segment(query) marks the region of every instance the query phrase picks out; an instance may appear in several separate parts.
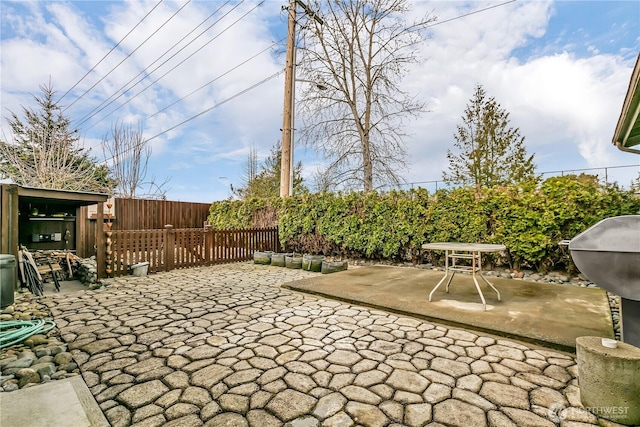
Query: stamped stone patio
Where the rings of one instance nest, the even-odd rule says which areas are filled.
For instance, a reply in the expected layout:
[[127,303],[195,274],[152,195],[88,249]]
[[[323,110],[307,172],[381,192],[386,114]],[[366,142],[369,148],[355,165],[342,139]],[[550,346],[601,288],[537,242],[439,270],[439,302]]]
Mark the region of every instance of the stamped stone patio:
[[361,306],[299,293],[279,287],[283,283],[314,277],[319,273],[242,263],[111,280],[107,289],[76,294],[47,296],[45,300],[93,395],[112,426],[425,426],[555,426],[558,421],[567,426],[597,425],[599,419],[581,406],[576,377],[577,371],[574,355]]

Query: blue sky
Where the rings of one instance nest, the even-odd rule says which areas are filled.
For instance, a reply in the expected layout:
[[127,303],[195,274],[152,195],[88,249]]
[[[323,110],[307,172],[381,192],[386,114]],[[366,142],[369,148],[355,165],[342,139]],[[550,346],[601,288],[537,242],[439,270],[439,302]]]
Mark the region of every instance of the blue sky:
[[[155,6],[157,2],[64,1],[1,1],[0,75],[2,138],[12,138],[6,122],[9,110],[20,112],[22,106],[33,106],[31,94],[39,94],[38,86],[51,81],[60,96],[78,83],[60,102],[96,158],[104,158],[99,143],[116,121],[142,124],[144,135],[152,138],[148,178],[154,176],[159,181],[169,178],[167,197],[172,200],[209,202],[230,196],[229,184],[240,185],[249,149],[255,145],[261,160],[281,138],[284,75],[278,73],[283,67],[282,46],[272,46],[286,33],[286,17],[280,8],[288,2],[269,0],[256,9],[257,1],[231,2],[226,7],[222,1],[164,1],[82,81],[82,77]],[[408,183],[439,180],[447,166],[446,152],[477,82],[509,112],[512,126],[520,128],[528,151],[535,154],[537,172],[630,165],[635,167],[607,169],[607,176],[625,185],[638,176],[640,157],[614,149],[611,140],[640,46],[640,4],[636,1],[518,1],[432,27],[427,41],[420,49],[421,62],[410,69],[401,86],[426,102],[431,111],[406,124],[410,168],[402,174]],[[93,117],[83,120],[149,65],[222,5],[218,16],[230,12],[196,42],[159,68],[157,72]],[[431,12],[443,21],[505,1],[414,1],[413,14]],[[303,162],[303,174],[311,187],[314,170],[324,162],[321,155],[310,148],[296,147],[295,158]],[[152,115],[214,79],[207,87],[156,115]],[[183,5],[187,5],[148,41],[141,44]],[[136,97],[132,96],[167,72],[166,76]],[[162,133],[205,110],[209,111],[183,125]],[[176,65],[210,39],[206,45],[180,66]],[[246,89],[267,79],[264,83],[243,94]],[[604,176],[604,168],[592,172]],[[423,184],[432,191],[435,184]],[[167,54],[152,69],[167,59]]]

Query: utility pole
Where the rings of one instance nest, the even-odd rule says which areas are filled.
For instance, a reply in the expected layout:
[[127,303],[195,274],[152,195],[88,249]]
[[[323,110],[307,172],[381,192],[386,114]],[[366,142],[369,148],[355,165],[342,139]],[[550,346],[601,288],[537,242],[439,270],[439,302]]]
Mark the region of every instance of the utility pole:
[[294,73],[294,56],[295,34],[296,8],[296,0],[290,0],[288,10],[288,25],[286,55],[285,70],[285,80],[284,101],[283,122],[282,131],[280,193],[280,197],[289,197],[291,193],[290,194],[292,145],[292,129],[293,125],[292,120]]
[[284,103],[281,149],[281,162],[280,197],[288,197],[292,195],[293,191],[293,142],[294,110],[295,60],[295,39],[296,9],[297,5],[301,6],[307,14],[315,20],[322,26],[324,21],[301,0],[290,0],[288,8],[288,25],[286,55],[285,68],[285,80]]

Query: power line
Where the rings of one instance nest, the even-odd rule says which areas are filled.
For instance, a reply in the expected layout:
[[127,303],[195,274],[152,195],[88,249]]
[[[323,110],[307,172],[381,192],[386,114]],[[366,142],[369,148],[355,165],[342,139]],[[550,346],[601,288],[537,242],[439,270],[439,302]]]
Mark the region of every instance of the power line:
[[[241,0],[241,1],[199,34],[192,40],[164,61],[145,76],[143,77],[133,85],[127,89],[117,97],[101,108],[99,110],[84,116],[80,121],[79,126],[85,123],[90,119],[106,108],[118,99],[125,95],[125,93],[143,81],[147,77],[155,72],[168,62],[203,35],[211,28],[227,16],[241,4],[245,1]],[[132,98],[119,105],[119,107],[107,114],[103,119],[107,117],[128,103],[139,94],[143,92],[149,87],[155,84],[160,79],[155,79],[151,84],[144,88]],[[215,39],[215,38],[203,45],[177,65],[159,78],[162,78],[211,42]],[[90,128],[96,124],[89,127]]]
[[196,115],[191,117],[176,125],[146,140],[149,141],[154,139],[190,121],[195,119],[220,106],[260,86],[277,77],[284,72],[284,69],[277,72],[257,83],[216,104],[215,105],[204,110]]
[[[127,86],[137,78],[143,74],[178,45],[188,37],[213,16],[220,11],[224,7],[232,0],[228,0],[207,17],[178,41],[144,69],[117,90],[111,95],[79,120],[80,123],[83,123],[92,117],[96,114],[103,110],[122,96],[128,91],[132,89],[144,80],[144,79],[152,74],[183,50],[194,42],[216,24],[219,20],[213,23],[193,39],[154,69],[134,84],[128,87]],[[105,106],[104,104],[111,100],[119,91],[124,91],[116,98]]]
[[80,83],[93,71],[94,71],[99,64],[112,52],[141,24],[162,2],[164,0],[160,0],[132,29],[106,54],[77,82],[64,94],[62,96],[58,101],[59,102],[66,96]]
[[[185,62],[228,30],[234,26],[257,8],[263,4],[265,0],[263,0],[239,18],[224,29],[213,38],[199,48],[155,80],[125,102],[102,118],[102,120],[114,113],[140,95],[167,75]],[[88,128],[88,129],[98,123],[98,122]],[[88,119],[83,122],[84,124]]]
[[257,57],[270,49],[274,46],[278,45],[283,39],[273,43],[266,48],[247,59],[229,70],[203,85],[181,98],[175,101],[162,109],[151,115],[146,118],[145,121],[150,119],[168,109],[174,105],[182,101],[211,84],[235,70],[239,68]]
[[[131,98],[122,104],[116,109],[107,114],[103,119],[109,116],[122,107],[130,102],[164,77],[211,42],[230,27],[228,27],[213,39],[208,42],[167,72],[147,86]],[[84,116],[80,121],[79,126],[85,123],[90,119],[106,108],[146,78],[145,76],[114,99],[102,108],[100,107],[105,101],[95,108],[100,108],[98,111],[92,110],[89,114]],[[515,0],[509,0],[509,1],[470,12],[450,19],[429,25],[429,27],[444,23],[449,22],[471,15],[485,11],[502,6],[517,1]],[[187,97],[200,90],[217,79],[215,79],[204,85],[182,98],[178,100],[161,110],[148,117],[150,118],[156,115],[179,102]],[[148,74],[149,75],[158,70],[163,65],[184,49],[204,33],[203,31],[194,39]],[[199,27],[202,23],[175,44],[149,66],[152,65],[165,55],[178,44]],[[122,87],[124,87],[149,68],[148,66],[146,69],[141,72]],[[265,1],[263,1],[239,19],[242,19],[249,13],[262,4]],[[218,20],[206,29],[205,32],[218,22],[221,20]],[[86,129],[89,129],[96,125],[94,124]],[[204,22],[212,16],[213,14],[207,18]],[[113,97],[112,94],[107,100]],[[238,3],[232,10],[239,5]],[[239,21],[235,21],[233,25]],[[219,8],[214,14],[220,9]],[[242,0],[241,3],[245,0]]]
[[65,111],[73,105],[85,95],[94,88],[107,77],[112,73],[123,63],[128,59],[149,40],[161,29],[179,13],[184,7],[191,2],[191,0],[187,0],[187,2],[170,17],[159,27],[140,44],[123,59],[112,69],[87,90],[79,97],[75,99],[72,103],[63,110],[63,112]]
[[[232,100],[269,81],[281,74],[284,73],[284,69],[278,72],[222,101],[183,121],[143,141],[145,143],[161,136],[191,121]],[[448,22],[505,5],[517,1],[515,0],[510,0],[503,3],[491,6],[468,13],[430,25],[429,27]],[[176,68],[215,39],[214,38],[194,52],[175,67],[156,80],[122,105],[124,105],[140,94]],[[206,85],[204,85],[191,93],[152,115],[149,118],[154,116],[187,97],[200,90]],[[264,4],[264,0],[224,30],[225,31],[242,19],[256,8]],[[107,162],[113,159],[113,157],[104,160]],[[208,85],[217,79],[215,79],[206,84]],[[105,117],[116,111],[115,109]],[[254,58],[253,57],[243,63],[243,64]],[[216,38],[223,33],[221,32]]]
[[[187,123],[236,98],[260,86],[277,77],[283,73],[284,69],[281,70],[245,89],[229,97],[193,116],[149,138],[143,140],[139,143],[117,154],[122,154],[137,148],[145,143],[163,135]],[[115,158],[112,156],[103,160],[106,163]]]
[[517,0],[510,0],[505,2],[495,5],[480,9],[461,15],[442,21],[437,22],[426,26],[427,27],[432,27],[438,25],[456,20],[462,18],[475,14],[479,13],[495,8],[503,6],[507,4],[515,2]]

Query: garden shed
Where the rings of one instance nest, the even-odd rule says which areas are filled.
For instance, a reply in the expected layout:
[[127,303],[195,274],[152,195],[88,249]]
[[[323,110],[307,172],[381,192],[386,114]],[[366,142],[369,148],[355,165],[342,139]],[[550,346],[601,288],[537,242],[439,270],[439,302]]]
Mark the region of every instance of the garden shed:
[[[80,214],[82,206],[97,205],[97,214],[102,221],[104,209],[103,205],[109,196],[105,194],[36,188],[10,184],[0,184],[0,253],[17,255],[19,245],[23,245],[31,251],[44,250],[66,250],[75,252],[79,257],[89,257],[95,254],[100,258],[103,254],[96,254],[93,245],[86,244],[86,221]],[[100,235],[90,240],[97,243],[103,240],[104,233],[100,230]],[[92,232],[96,233],[95,227]]]

